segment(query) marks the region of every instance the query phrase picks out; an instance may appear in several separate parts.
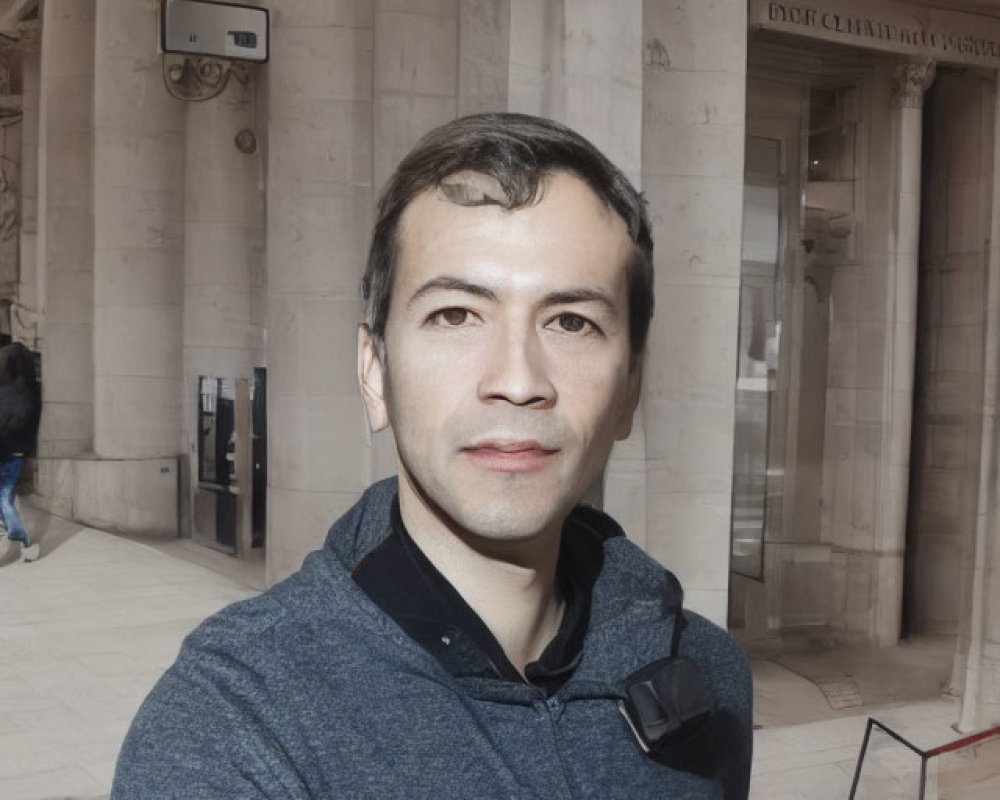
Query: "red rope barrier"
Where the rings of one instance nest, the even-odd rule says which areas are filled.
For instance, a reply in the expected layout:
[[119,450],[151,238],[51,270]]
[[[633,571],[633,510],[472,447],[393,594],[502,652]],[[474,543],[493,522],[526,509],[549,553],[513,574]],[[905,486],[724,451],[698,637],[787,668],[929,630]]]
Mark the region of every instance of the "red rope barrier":
[[944,753],[954,751],[991,737],[1000,735],[1000,725],[974,734],[971,734],[967,736],[929,750],[925,751],[925,756],[929,758]]

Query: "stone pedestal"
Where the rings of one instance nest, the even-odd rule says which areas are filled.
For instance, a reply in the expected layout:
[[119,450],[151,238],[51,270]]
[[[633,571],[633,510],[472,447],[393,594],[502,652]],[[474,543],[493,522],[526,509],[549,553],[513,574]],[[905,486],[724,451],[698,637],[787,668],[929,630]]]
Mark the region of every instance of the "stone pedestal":
[[34,504],[51,512],[97,528],[135,534],[175,535],[178,528],[178,471],[176,458],[158,458],[121,460],[78,457],[39,459],[35,483],[38,492],[33,497]]

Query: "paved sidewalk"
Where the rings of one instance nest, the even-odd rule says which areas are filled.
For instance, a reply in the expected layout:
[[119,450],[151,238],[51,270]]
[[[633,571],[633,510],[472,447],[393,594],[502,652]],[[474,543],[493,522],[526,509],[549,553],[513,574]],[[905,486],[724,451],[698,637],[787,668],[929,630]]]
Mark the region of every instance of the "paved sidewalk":
[[[95,800],[108,796],[119,745],[143,697],[174,658],[184,635],[221,606],[254,595],[253,579],[231,559],[186,542],[141,542],[89,528],[25,507],[24,518],[41,543],[41,560],[30,564],[17,562],[17,552],[0,536],[0,762],[1,800]],[[762,729],[755,734],[753,800],[821,800],[847,797],[868,713],[877,717],[925,748],[957,737],[949,726],[958,716],[957,702],[945,698],[840,712],[834,711],[816,685],[772,661],[755,661],[755,700]],[[909,767],[882,758],[877,764],[888,787],[910,780]],[[917,796],[913,794],[867,794],[879,798]]]
[[41,542],[42,558],[31,564],[17,561],[17,547],[8,547],[6,537],[0,537],[0,798],[7,800],[36,800],[107,797],[117,754],[126,730],[142,699],[175,656],[182,638],[204,618],[228,603],[254,595],[254,591],[213,571],[166,554],[156,548],[24,508],[26,523]]
[[[750,800],[847,800],[869,714],[924,750],[961,737],[950,726],[958,718],[959,706],[955,698],[938,698],[920,702],[866,709],[860,714],[797,725],[781,726],[756,731],[754,742],[754,761]],[[915,800],[918,796],[919,758],[887,737],[873,734],[870,751],[865,760],[864,778],[859,785],[858,800]],[[937,798],[933,779],[937,765],[933,759],[930,763],[927,800]]]

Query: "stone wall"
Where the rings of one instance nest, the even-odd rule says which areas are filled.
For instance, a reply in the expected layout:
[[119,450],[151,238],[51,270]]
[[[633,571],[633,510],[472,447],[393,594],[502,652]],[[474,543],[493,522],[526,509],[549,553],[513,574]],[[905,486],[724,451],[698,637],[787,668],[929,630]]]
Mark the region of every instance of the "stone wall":
[[[368,436],[355,382],[355,327],[362,313],[358,289],[377,192],[401,156],[431,127],[467,111],[513,109],[547,114],[578,128],[608,153],[647,193],[657,235],[658,305],[650,342],[646,391],[632,437],[616,449],[603,490],[604,501],[637,541],[679,574],[693,607],[724,623],[728,573],[728,523],[742,162],[745,7],[737,0],[608,4],[594,0],[378,0],[306,1],[271,6],[271,59],[202,104],[183,103],[167,92],[156,38],[159,3],[154,0],[98,0],[73,5],[77,16],[61,16],[64,4],[45,4],[39,118],[39,286],[48,289],[43,345],[47,397],[41,454],[120,464],[178,458],[181,527],[188,534],[196,492],[197,376],[244,377],[254,365],[269,368],[268,581],[289,575],[369,482],[395,469],[391,438]],[[55,504],[63,503],[66,469],[54,464],[40,470]],[[232,140],[244,128],[255,133],[260,150],[241,154]]]

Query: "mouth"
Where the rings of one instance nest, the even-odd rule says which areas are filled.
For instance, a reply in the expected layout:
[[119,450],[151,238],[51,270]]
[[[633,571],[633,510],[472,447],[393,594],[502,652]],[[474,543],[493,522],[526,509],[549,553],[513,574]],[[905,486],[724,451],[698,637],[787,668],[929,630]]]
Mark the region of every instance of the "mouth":
[[484,441],[463,449],[462,454],[476,466],[490,471],[510,473],[522,473],[540,470],[552,462],[559,452],[558,449],[548,448],[533,440],[521,440],[517,441]]

